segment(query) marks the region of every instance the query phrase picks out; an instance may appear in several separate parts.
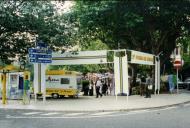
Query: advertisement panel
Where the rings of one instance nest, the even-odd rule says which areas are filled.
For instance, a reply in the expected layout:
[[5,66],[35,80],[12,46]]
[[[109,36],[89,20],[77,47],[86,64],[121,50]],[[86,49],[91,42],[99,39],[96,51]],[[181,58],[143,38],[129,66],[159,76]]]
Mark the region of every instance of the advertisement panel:
[[131,50],[131,63],[141,64],[148,65],[154,65],[154,55],[146,53],[135,51]]

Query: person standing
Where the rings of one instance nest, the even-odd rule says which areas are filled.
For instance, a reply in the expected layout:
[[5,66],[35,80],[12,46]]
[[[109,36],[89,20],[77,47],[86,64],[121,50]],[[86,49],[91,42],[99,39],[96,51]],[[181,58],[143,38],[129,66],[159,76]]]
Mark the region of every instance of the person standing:
[[96,84],[96,98],[98,98],[100,94],[100,97],[102,97],[102,94],[100,93],[100,89],[102,85],[101,81],[98,77]]
[[143,96],[144,96],[146,89],[146,79],[144,75],[142,75],[140,79],[139,77],[138,83],[139,81],[140,89],[140,95]]
[[93,96],[93,81],[91,79],[89,86],[89,96]]
[[102,82],[102,94],[106,96],[107,94],[107,90],[108,88],[107,83],[105,78]]
[[168,76],[169,87],[170,93],[173,93],[174,88],[173,75],[174,74],[171,74],[169,75]]
[[145,98],[151,98],[151,91],[153,87],[151,86],[153,86],[152,83],[152,79],[149,74],[148,76],[147,74],[146,83],[146,93],[144,94],[146,94]]

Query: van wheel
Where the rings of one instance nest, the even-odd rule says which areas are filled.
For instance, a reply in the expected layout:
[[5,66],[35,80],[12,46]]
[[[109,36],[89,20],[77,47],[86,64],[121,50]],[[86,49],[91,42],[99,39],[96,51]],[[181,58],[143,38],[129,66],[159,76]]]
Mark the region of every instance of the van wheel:
[[53,96],[52,97],[55,99],[56,99],[60,96],[56,93],[55,93],[51,95]]

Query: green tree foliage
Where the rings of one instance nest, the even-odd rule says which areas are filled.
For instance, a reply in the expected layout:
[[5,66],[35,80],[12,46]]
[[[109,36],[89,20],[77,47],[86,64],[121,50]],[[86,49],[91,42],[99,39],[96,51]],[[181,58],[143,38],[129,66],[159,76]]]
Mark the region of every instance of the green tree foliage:
[[51,2],[52,1],[26,1],[22,0],[14,1],[10,1],[6,0],[8,1],[1,1],[0,4],[0,44],[1,42],[0,49],[0,59],[2,59],[5,63],[9,63],[11,61],[8,61],[10,57],[14,58],[16,54],[17,55],[26,55],[28,51],[27,52],[28,48],[34,46],[37,38],[40,40],[42,40],[47,43],[53,48],[53,46],[62,46],[66,44],[66,40],[64,32],[65,28],[65,24],[63,24],[62,18],[58,15],[56,15],[56,11],[57,11],[55,7]]
[[83,44],[88,43],[92,40],[96,40],[98,39],[107,44],[111,48],[117,48],[119,43],[122,48],[132,49],[152,53],[157,55],[160,51],[164,51],[165,58],[163,59],[168,59],[172,51],[176,45],[176,39],[182,35],[184,30],[189,32],[190,20],[189,22],[190,8],[190,4],[189,0],[177,0],[173,1],[157,0],[139,0],[141,1],[133,0],[127,0],[123,1],[76,1],[76,5],[73,10],[70,16],[75,24],[75,26],[79,28],[80,39]]

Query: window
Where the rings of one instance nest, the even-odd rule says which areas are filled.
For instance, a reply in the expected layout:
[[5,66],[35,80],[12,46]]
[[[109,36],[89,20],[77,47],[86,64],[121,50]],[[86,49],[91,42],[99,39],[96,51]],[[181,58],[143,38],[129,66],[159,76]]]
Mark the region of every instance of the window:
[[70,84],[70,79],[68,78],[61,78],[61,84]]
[[81,85],[81,78],[77,78],[77,85]]

